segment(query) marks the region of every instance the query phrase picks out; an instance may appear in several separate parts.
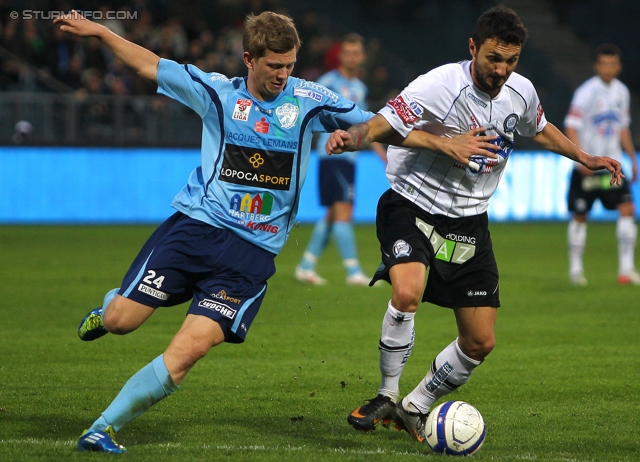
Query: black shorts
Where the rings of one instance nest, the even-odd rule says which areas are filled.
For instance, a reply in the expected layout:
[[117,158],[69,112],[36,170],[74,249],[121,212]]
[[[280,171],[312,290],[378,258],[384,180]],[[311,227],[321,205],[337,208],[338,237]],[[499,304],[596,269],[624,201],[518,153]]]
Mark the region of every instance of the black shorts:
[[267,290],[267,279],[275,273],[275,254],[254,245],[225,229],[220,229],[177,212],[160,225],[143,246],[124,278],[119,294],[152,308],[174,306],[192,299],[187,313],[205,316],[219,323],[225,335],[225,341],[231,343],[242,343],[257,313]]
[[619,205],[632,201],[632,196],[628,182],[623,177],[621,186],[616,185],[612,186],[610,184],[611,176],[609,172],[599,172],[592,175],[583,175],[578,169],[574,169],[571,177],[568,198],[568,211],[581,215],[587,214],[591,209],[596,199],[600,200],[604,208],[608,210],[615,210]]
[[320,201],[322,206],[330,206],[337,202],[353,202],[354,198],[355,164],[348,160],[337,157],[321,158],[319,165],[319,185]]
[[372,283],[380,279],[390,281],[388,271],[395,263],[420,262],[429,268],[427,282],[422,300],[441,306],[452,308],[483,306],[499,307],[499,276],[489,231],[487,214],[458,218],[454,218],[428,213],[393,190],[389,190],[381,196],[378,204],[376,221],[378,238],[380,242],[383,262],[374,276]]

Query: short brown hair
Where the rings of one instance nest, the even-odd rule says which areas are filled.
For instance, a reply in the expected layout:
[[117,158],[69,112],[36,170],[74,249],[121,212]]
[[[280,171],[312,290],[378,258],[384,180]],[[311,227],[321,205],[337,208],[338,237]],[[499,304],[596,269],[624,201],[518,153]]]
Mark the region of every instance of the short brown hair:
[[491,39],[495,39],[511,45],[523,46],[528,36],[528,31],[515,11],[502,5],[498,5],[491,8],[483,13],[479,18],[476,24],[472,37],[475,44],[478,48],[487,40]]
[[344,35],[341,39],[341,43],[358,43],[364,46],[365,40],[360,34],[354,32]]
[[258,58],[263,57],[267,50],[277,53],[286,53],[294,49],[299,50],[301,43],[297,31],[292,19],[288,16],[268,11],[266,11],[257,16],[251,14],[246,17],[243,38],[243,43],[244,51],[249,52],[253,57]]

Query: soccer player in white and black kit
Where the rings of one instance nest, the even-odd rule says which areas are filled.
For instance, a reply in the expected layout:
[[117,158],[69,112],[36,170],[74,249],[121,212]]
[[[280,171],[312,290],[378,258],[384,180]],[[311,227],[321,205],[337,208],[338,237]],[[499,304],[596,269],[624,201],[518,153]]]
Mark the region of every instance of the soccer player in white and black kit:
[[[513,10],[498,5],[482,14],[469,41],[470,60],[439,67],[417,78],[370,120],[332,134],[326,146],[327,151],[336,154],[348,150],[358,150],[372,141],[401,136],[403,148],[389,147],[387,175],[392,187],[380,199],[377,212],[377,232],[381,245],[383,264],[372,282],[382,278],[392,283],[392,296],[384,316],[379,346],[382,381],[377,396],[353,411],[346,420],[358,430],[372,430],[379,421],[389,423],[392,419],[398,428],[406,430],[417,442],[425,442],[425,419],[435,401],[467,382],[474,369],[480,365],[495,346],[494,328],[499,302],[498,272],[487,223],[488,201],[497,186],[513,148],[513,132],[535,139],[542,147],[579,162],[592,170],[606,169],[612,173],[611,183],[618,183],[622,176],[619,162],[607,157],[594,157],[581,150],[546,119],[532,82],[514,72],[527,34],[526,28]],[[399,378],[414,345],[414,315],[421,300],[454,309],[459,335],[435,357],[425,378],[400,401]]]
[[[629,128],[630,94],[628,88],[616,78],[622,69],[620,49],[612,44],[604,44],[597,49],[594,67],[596,75],[586,81],[575,91],[569,111],[564,121],[566,136],[577,145],[596,155],[609,155],[621,162],[623,151],[630,157],[632,172],[631,181],[637,181],[637,160]],[[619,283],[640,285],[640,276],[635,269],[634,253],[637,236],[637,226],[634,219],[635,209],[629,184],[625,179],[620,186],[611,187],[605,177],[576,164],[571,177],[568,199],[568,209],[573,215],[568,227],[569,260],[570,264],[569,275],[571,283],[575,285],[586,285],[583,266],[583,256],[586,240],[587,216],[597,198],[607,210],[618,210],[617,233],[619,259],[618,278]]]

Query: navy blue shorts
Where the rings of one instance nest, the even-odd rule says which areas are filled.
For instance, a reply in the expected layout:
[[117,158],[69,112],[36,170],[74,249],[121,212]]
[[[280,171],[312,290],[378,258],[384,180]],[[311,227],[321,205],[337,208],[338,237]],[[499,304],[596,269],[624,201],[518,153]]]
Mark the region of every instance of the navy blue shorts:
[[267,279],[275,273],[274,254],[246,241],[228,230],[217,228],[177,212],[160,225],[144,245],[125,276],[119,293],[123,296],[152,308],[173,306],[192,300],[187,313],[205,316],[219,323],[225,333],[225,342],[242,343],[258,311],[267,289]]
[[330,206],[337,202],[353,202],[354,196],[355,164],[347,160],[335,157],[329,158],[321,158],[319,164],[319,177],[320,201],[322,206]]

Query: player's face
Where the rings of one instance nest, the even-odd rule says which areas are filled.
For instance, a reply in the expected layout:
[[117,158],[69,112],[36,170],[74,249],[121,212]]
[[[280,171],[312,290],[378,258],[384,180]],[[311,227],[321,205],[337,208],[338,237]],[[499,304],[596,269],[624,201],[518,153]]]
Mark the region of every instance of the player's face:
[[257,58],[252,57],[249,52],[245,52],[243,57],[248,69],[248,87],[251,94],[260,100],[268,100],[278,95],[284,88],[296,62],[297,50],[293,49],[285,53],[276,53],[268,49],[263,57]]
[[615,78],[616,78],[622,69],[619,57],[614,55],[599,55],[596,62],[594,66],[596,73],[604,82],[609,83]]
[[520,45],[508,44],[493,38],[487,40],[478,47],[474,43],[473,39],[469,39],[469,48],[473,59],[471,70],[474,83],[478,88],[486,93],[492,98],[496,96],[511,74],[514,70],[518,62],[522,48]]
[[365,55],[362,44],[358,42],[343,42],[341,46],[340,55],[339,54],[341,66],[349,73],[353,74],[357,73],[365,59]]

